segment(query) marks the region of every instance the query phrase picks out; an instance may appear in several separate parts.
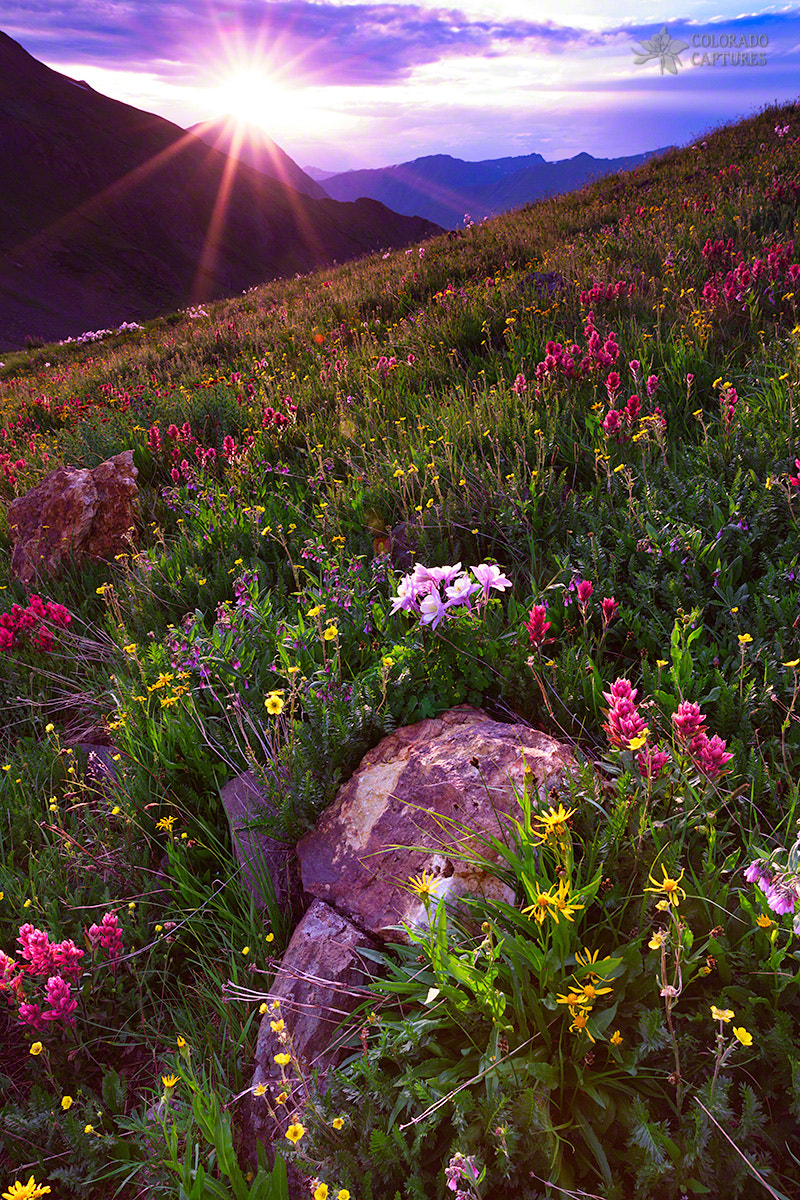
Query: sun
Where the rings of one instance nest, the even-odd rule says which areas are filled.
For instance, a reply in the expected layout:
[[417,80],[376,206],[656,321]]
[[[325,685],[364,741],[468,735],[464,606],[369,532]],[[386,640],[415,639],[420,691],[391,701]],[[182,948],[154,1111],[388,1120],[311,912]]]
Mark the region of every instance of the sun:
[[231,115],[239,121],[258,125],[266,129],[274,128],[277,120],[285,114],[287,106],[291,104],[291,87],[271,73],[268,66],[259,67],[252,65],[236,69],[214,89],[214,106],[220,114]]

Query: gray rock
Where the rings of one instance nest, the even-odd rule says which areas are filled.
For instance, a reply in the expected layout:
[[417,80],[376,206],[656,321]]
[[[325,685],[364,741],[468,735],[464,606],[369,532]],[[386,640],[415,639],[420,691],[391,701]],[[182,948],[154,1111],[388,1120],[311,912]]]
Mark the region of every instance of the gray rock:
[[272,838],[260,831],[249,827],[252,821],[269,813],[268,804],[254,774],[249,770],[223,786],[220,793],[229,824],[235,856],[242,869],[242,880],[259,908],[268,907],[271,890],[280,909],[297,904],[300,892],[299,874],[294,849],[291,845]]
[[336,908],[362,929],[384,940],[404,938],[397,926],[426,923],[426,906],[408,887],[409,878],[425,871],[435,877],[433,896],[449,903],[467,894],[513,902],[509,888],[462,858],[464,854],[485,852],[481,834],[499,835],[503,828],[501,814],[519,812],[515,789],[521,793],[526,769],[541,791],[553,795],[565,792],[567,775],[575,768],[570,748],[537,731],[520,725],[503,724],[465,705],[436,718],[396,730],[367,755],[313,830],[297,846],[304,890]]

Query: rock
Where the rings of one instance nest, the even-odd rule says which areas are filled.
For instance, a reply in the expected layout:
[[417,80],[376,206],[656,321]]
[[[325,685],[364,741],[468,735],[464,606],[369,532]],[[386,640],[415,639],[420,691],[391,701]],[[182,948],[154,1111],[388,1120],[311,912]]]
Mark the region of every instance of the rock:
[[[253,1086],[266,1085],[274,1105],[274,1096],[284,1088],[281,1069],[273,1056],[285,1048],[270,1025],[278,1016],[284,1020],[294,1054],[304,1077],[315,1071],[323,1073],[340,1058],[346,1039],[336,1032],[339,1026],[370,993],[365,989],[370,975],[368,959],[359,953],[365,948],[375,948],[377,943],[322,901],[315,900],[295,930],[267,999],[269,1004],[278,999],[280,1011],[269,1008],[262,1020],[257,1040]],[[252,1122],[257,1136],[263,1139],[281,1141],[284,1130],[277,1130],[264,1098],[253,1095]],[[287,1072],[292,1084],[294,1103],[298,1103],[303,1091],[302,1084],[289,1066]],[[283,1111],[292,1113],[291,1100]]]
[[138,491],[132,450],[127,450],[92,469],[59,467],[26,494],[13,501],[8,510],[8,524],[14,543],[11,566],[13,574],[27,585],[37,576],[57,573],[70,561],[79,563],[87,558],[109,560],[128,546],[135,526]]
[[407,880],[425,870],[436,875],[435,896],[449,901],[469,893],[512,901],[514,897],[502,883],[460,860],[454,847],[480,849],[479,833],[498,834],[502,828],[497,814],[519,812],[514,787],[521,793],[525,769],[531,772],[539,788],[552,794],[566,789],[566,777],[575,767],[570,748],[535,730],[518,725],[502,724],[465,705],[436,718],[396,730],[369,753],[312,831],[297,846],[304,890],[336,908],[362,929],[384,940],[404,938],[397,925],[426,922],[426,910],[419,898],[407,889]]
[[248,828],[253,819],[263,815],[267,809],[267,802],[253,773],[247,771],[222,787],[220,794],[229,824],[235,857],[242,868],[242,880],[259,908],[267,907],[273,890],[275,902],[282,908],[296,904],[300,893],[299,873],[293,846],[272,838],[256,829]]

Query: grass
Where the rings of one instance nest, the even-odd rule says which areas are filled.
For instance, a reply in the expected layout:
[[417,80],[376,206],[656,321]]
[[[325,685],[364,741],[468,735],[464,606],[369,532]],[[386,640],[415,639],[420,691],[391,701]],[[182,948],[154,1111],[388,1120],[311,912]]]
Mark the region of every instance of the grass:
[[[728,1170],[731,1138],[739,1151],[729,1195],[754,1185],[783,1196],[796,1172],[798,988],[792,912],[778,913],[768,879],[796,897],[798,736],[797,521],[800,267],[795,261],[800,130],[796,105],[766,110],[640,168],[422,245],[282,282],[91,343],[45,346],[8,355],[0,371],[0,510],[62,463],[91,466],[129,447],[139,472],[140,519],[136,540],[111,563],[74,566],[36,586],[72,615],[47,650],[14,622],[31,597],[1,566],[0,604],[13,637],[0,659],[0,694],[9,718],[0,734],[0,948],[16,960],[25,922],[84,948],[74,1023],[18,1024],[19,994],[7,988],[0,1141],[4,1177],[46,1180],[62,1195],[107,1196],[109,1170],[127,1195],[239,1195],[233,1148],[248,1169],[239,1115],[248,1099],[258,1008],[230,998],[226,981],[266,992],[290,931],[285,914],[255,912],[233,861],[218,788],[249,767],[274,801],[270,832],[291,841],[311,825],[368,748],[392,729],[469,701],[572,742],[588,773],[571,804],[569,862],[554,851],[550,876],[523,871],[548,811],[535,803],[503,870],[519,907],[481,913],[493,940],[479,951],[463,928],[440,927],[437,945],[418,946],[427,976],[392,952],[389,987],[367,1041],[313,1107],[277,1113],[276,1133],[301,1171],[355,1197],[443,1195],[453,1154],[471,1155],[485,1175],[467,1180],[474,1195],[707,1195]],[[389,604],[414,564],[497,563],[512,583],[474,615],[452,608],[436,630]],[[80,763],[82,742],[114,746],[115,782],[87,784]],[[594,975],[613,991],[613,1003],[559,1005],[557,995]],[[120,919],[125,950],[116,962],[86,932],[108,911]],[[619,735],[611,684],[625,678],[636,688],[634,735]],[[753,1046],[707,1024],[709,1005],[734,1011]],[[678,877],[685,896],[663,916],[652,888]],[[705,749],[681,733],[687,703],[700,706]],[[557,896],[580,904],[560,933],[551,916]],[[347,1110],[349,1149],[332,1136],[329,1122]],[[284,1185],[251,1159],[265,1196]],[[579,967],[584,946],[598,948],[601,974]],[[309,1130],[293,1149],[282,1135],[290,1118]],[[45,983],[15,969],[30,1003]],[[760,889],[742,874],[752,860],[766,862]],[[525,1150],[529,1129],[540,1129],[547,1152]],[[534,637],[529,614],[540,604],[547,629]],[[510,1075],[490,1067],[491,1055],[517,1062]],[[547,911],[542,923],[519,914],[537,902]],[[522,1030],[540,1030],[536,1051],[524,1049]],[[435,985],[443,998],[431,1015],[424,993]],[[505,1001],[486,1006],[487,978]],[[181,1076],[166,1101],[160,1077]],[[465,982],[465,954],[483,967]]]

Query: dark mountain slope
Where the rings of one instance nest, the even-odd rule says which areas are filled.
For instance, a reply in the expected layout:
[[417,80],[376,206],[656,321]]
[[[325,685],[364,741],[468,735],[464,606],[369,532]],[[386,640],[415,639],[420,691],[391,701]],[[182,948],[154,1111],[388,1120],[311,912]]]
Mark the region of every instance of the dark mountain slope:
[[0,348],[20,346],[28,336],[49,340],[156,314],[217,296],[236,293],[268,278],[307,270],[387,246],[402,246],[436,231],[429,222],[399,216],[369,200],[357,205],[307,198],[246,165],[234,161],[168,121],[113,100],[40,64],[5,34],[0,34],[0,160],[6,165],[0,196]]

